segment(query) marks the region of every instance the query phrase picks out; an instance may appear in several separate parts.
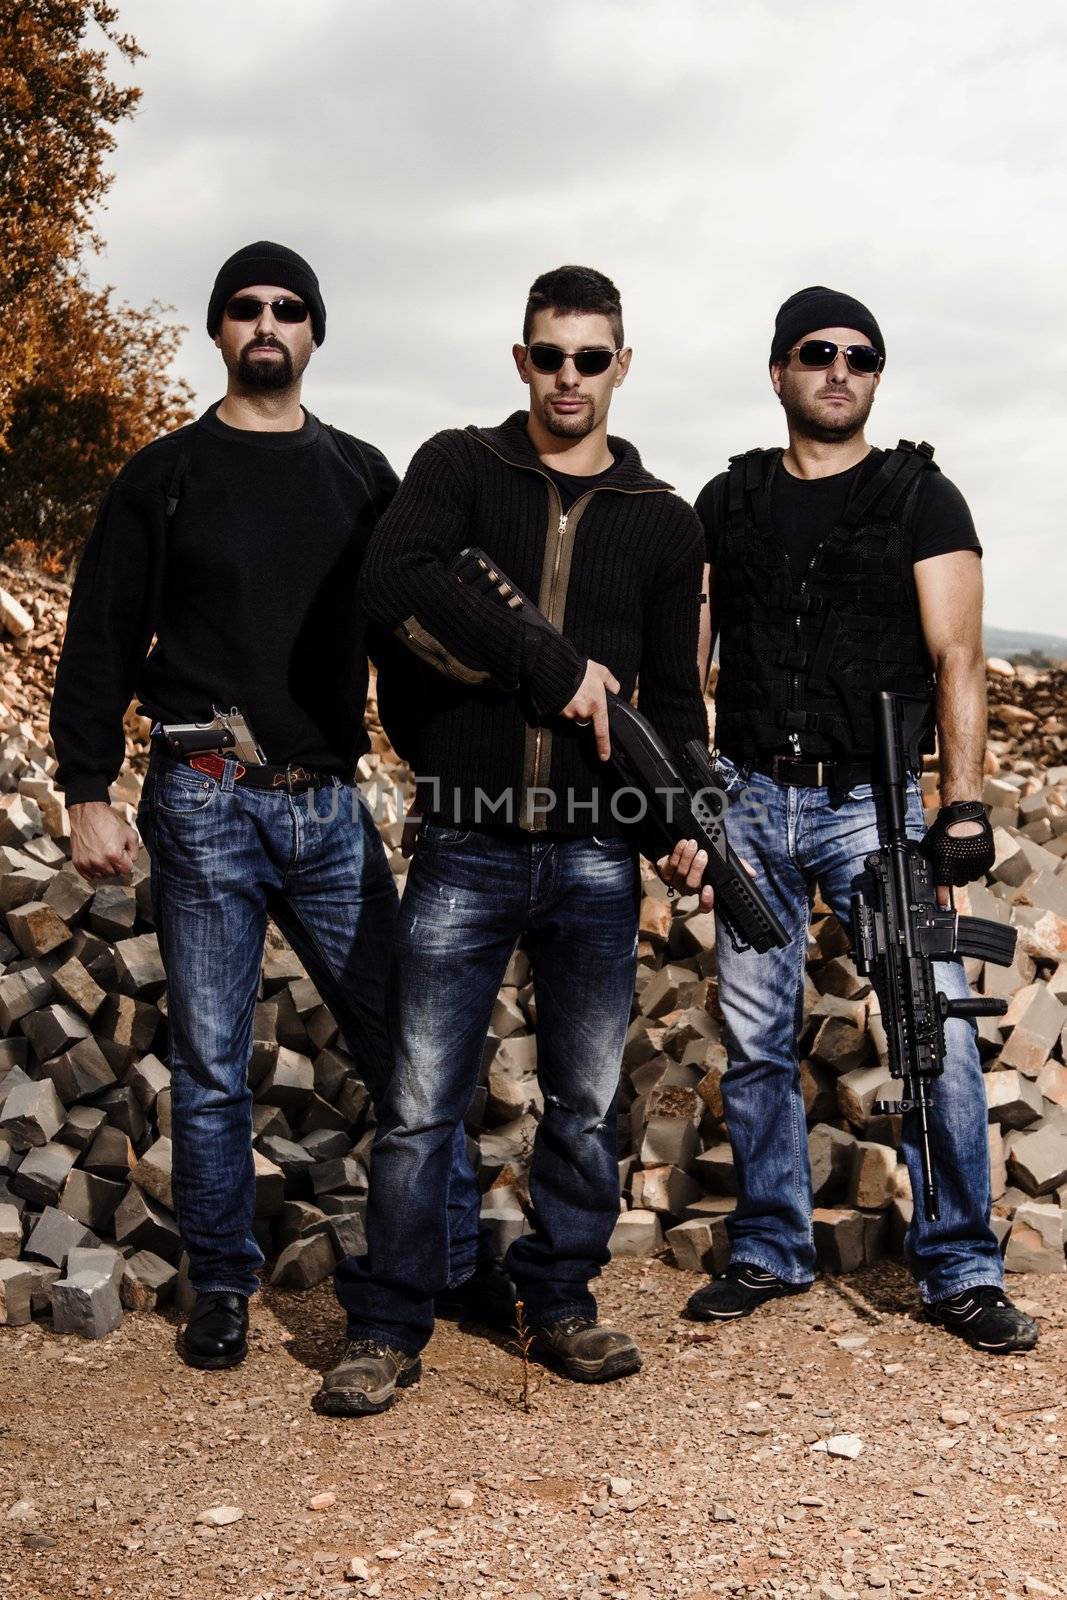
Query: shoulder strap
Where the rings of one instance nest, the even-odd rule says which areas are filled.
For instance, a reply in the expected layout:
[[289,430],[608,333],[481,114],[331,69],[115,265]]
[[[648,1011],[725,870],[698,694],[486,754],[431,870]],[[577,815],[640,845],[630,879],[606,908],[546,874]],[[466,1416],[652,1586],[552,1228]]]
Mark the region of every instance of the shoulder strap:
[[195,421],[184,432],[175,465],[167,486],[166,495],[165,523],[168,528],[177,510],[183,481],[189,466],[192,453],[192,437],[199,424]]
[[857,493],[852,496],[842,519],[842,525],[851,529],[858,527],[869,515],[876,511],[883,516],[890,516],[918,477],[932,462],[934,447],[924,441],[917,445],[910,441],[901,440],[869,482]]
[[728,470],[727,498],[728,522],[733,526],[742,526],[746,519],[746,508],[750,503],[758,523],[765,519],[765,493],[774,467],[781,454],[781,450],[757,448],[730,458]]

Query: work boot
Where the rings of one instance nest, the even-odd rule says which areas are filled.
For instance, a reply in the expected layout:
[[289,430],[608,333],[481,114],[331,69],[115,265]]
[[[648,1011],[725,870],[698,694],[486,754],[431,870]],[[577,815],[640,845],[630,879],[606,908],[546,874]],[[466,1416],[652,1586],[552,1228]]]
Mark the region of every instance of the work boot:
[[593,1317],[573,1316],[554,1323],[533,1327],[537,1353],[545,1357],[568,1377],[577,1382],[594,1383],[611,1381],[637,1372],[642,1364],[642,1354],[629,1334],[600,1325]]
[[348,1342],[341,1360],[324,1378],[313,1400],[314,1409],[323,1414],[335,1416],[361,1416],[384,1412],[395,1402],[397,1388],[409,1387],[421,1378],[421,1359],[377,1339],[359,1338]]
[[435,1312],[437,1316],[457,1320],[468,1321],[492,1327],[510,1330],[514,1328],[516,1292],[513,1282],[501,1266],[494,1261],[481,1262],[472,1276],[455,1286],[451,1286],[434,1297]]
[[1014,1305],[1001,1288],[994,1285],[981,1285],[928,1305],[925,1309],[925,1317],[963,1338],[974,1348],[991,1353],[1009,1353],[1030,1350],[1036,1345],[1039,1336],[1037,1324]]
[[811,1283],[792,1284],[750,1263],[739,1262],[730,1264],[722,1274],[714,1277],[710,1283],[692,1295],[686,1305],[684,1315],[690,1319],[702,1321],[721,1321],[736,1320],[748,1315],[768,1300],[808,1292]]
[[239,1364],[247,1355],[248,1297],[238,1292],[211,1291],[198,1294],[193,1310],[179,1339],[179,1352],[187,1365],[202,1369],[225,1369]]

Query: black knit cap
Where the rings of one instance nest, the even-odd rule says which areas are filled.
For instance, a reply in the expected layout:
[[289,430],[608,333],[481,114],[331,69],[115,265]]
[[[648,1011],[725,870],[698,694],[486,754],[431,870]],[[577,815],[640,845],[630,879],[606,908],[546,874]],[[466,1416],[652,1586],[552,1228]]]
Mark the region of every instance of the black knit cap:
[[219,269],[208,305],[207,330],[212,337],[216,335],[227,302],[239,291],[256,284],[276,285],[298,295],[309,308],[315,344],[321,347],[325,337],[326,313],[317,277],[308,263],[295,252],[282,245],[264,240],[247,245],[232,255]]
[[818,329],[836,327],[853,328],[866,335],[873,347],[885,358],[885,344],[880,328],[868,308],[851,296],[822,286],[812,286],[796,292],[784,302],[777,313],[770,357],[771,363],[781,361],[797,342]]

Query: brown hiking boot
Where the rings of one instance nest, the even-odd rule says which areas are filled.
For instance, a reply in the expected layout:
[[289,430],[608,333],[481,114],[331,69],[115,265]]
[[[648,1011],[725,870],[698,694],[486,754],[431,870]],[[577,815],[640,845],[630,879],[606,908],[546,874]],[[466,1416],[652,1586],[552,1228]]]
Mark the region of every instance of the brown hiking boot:
[[594,1383],[611,1381],[637,1372],[642,1364],[642,1354],[631,1337],[624,1332],[602,1326],[595,1319],[576,1316],[534,1329],[538,1352],[546,1357],[568,1377],[577,1382]]
[[348,1341],[342,1359],[324,1378],[313,1400],[314,1409],[323,1414],[335,1416],[358,1416],[375,1414],[386,1410],[394,1403],[397,1389],[411,1386],[421,1378],[421,1359],[376,1339],[363,1338]]

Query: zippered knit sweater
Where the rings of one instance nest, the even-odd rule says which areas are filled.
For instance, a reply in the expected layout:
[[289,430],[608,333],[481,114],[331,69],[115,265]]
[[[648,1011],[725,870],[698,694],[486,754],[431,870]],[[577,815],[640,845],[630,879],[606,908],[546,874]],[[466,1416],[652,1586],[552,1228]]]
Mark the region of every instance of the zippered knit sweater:
[[[677,757],[689,739],[707,740],[707,725],[696,660],[703,551],[702,529],[692,509],[643,467],[635,447],[620,438],[607,439],[616,464],[603,483],[579,497],[564,516],[557,491],[531,444],[521,411],[497,428],[444,431],[422,445],[369,545],[359,585],[366,613],[408,646],[388,652],[378,672],[379,708],[387,734],[423,783],[423,812],[451,826],[517,827],[532,833],[618,837],[636,802],[616,794],[622,784],[597,757],[592,731],[558,716],[581,684],[589,658],[610,667],[627,698],[639,687],[639,707]],[[549,639],[515,613],[459,583],[449,564],[465,546],[480,546],[562,632],[563,640]]]

